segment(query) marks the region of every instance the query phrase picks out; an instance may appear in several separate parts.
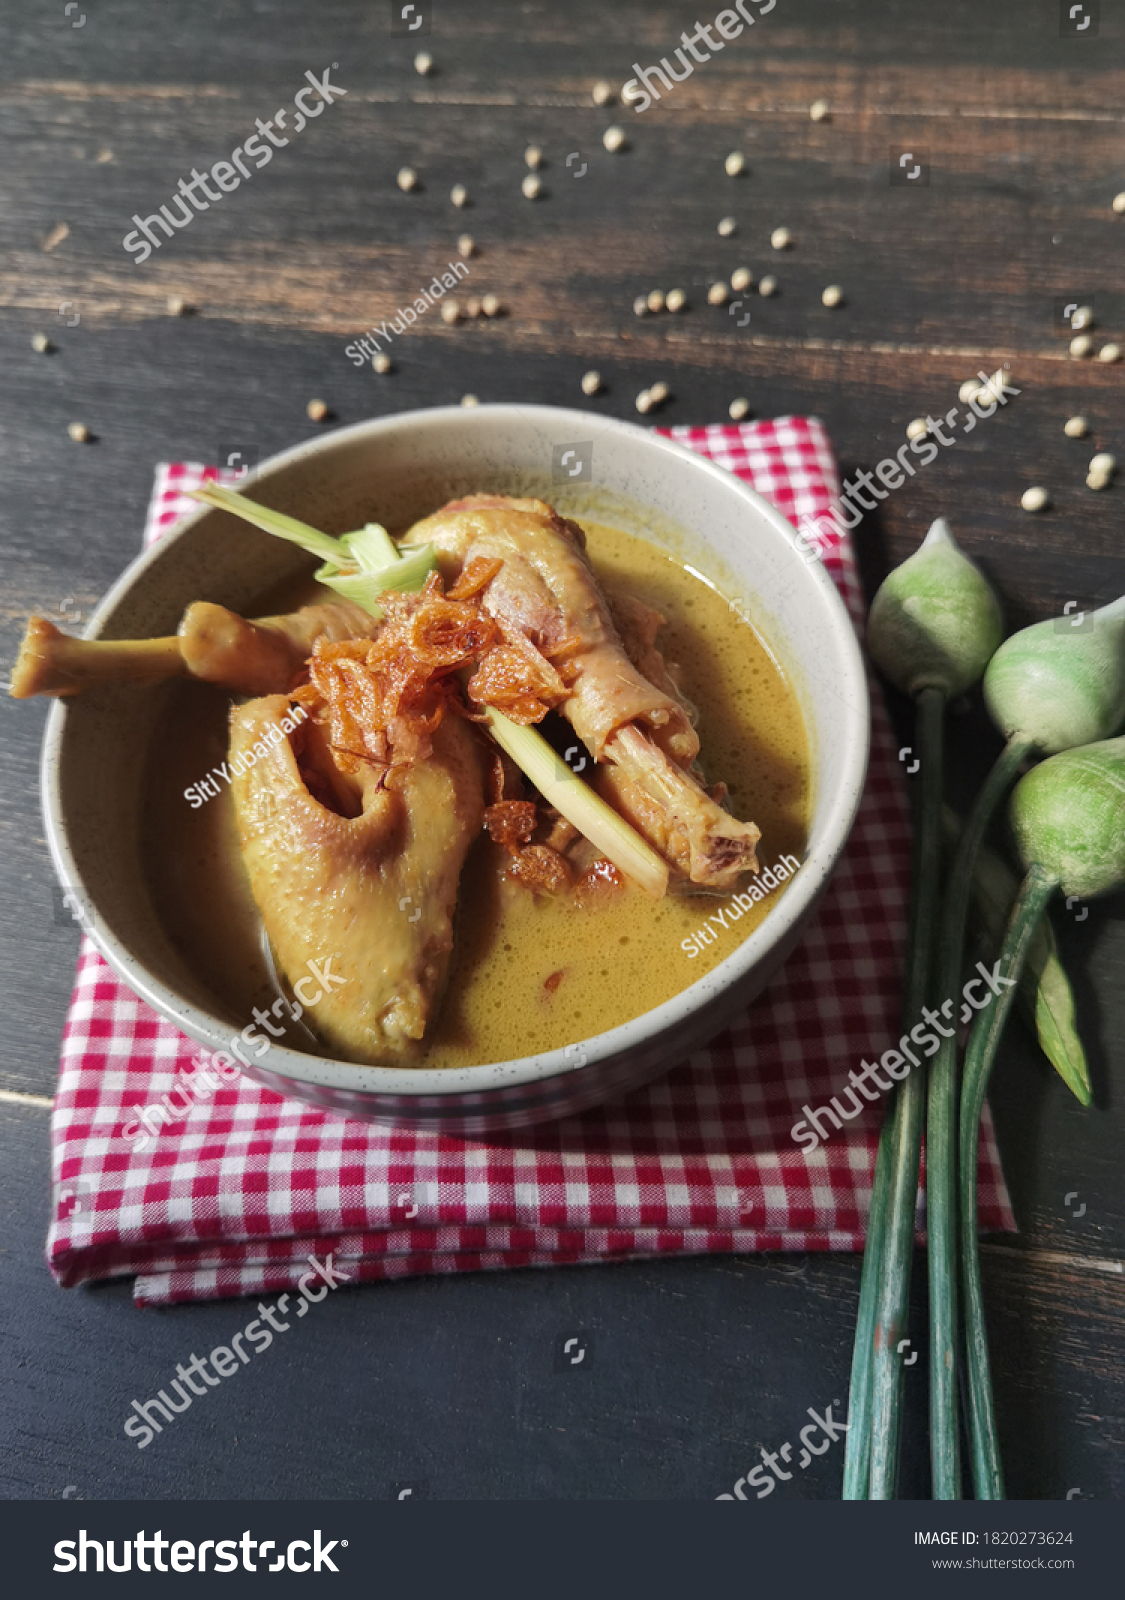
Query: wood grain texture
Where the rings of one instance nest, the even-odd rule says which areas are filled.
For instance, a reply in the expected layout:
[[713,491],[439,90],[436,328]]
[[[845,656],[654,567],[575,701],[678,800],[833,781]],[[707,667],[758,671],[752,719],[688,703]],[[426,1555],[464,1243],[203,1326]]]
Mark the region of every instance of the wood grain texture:
[[[437,3],[431,78],[410,69],[416,41],[388,33],[388,5],[126,0],[71,30],[60,14],[0,16],[0,342],[3,346],[0,658],[10,663],[28,611],[88,610],[136,552],[155,459],[213,459],[221,445],[272,453],[314,434],[304,404],[321,395],[339,423],[460,399],[539,401],[635,419],[635,393],[661,376],[673,391],[659,422],[720,422],[737,394],[760,416],[811,411],[826,420],[846,474],[895,452],[915,415],[945,416],[964,378],[1007,362],[1018,394],[864,519],[855,544],[869,591],[942,512],[1000,589],[1012,626],[1125,591],[1120,489],[1087,491],[1084,466],[1095,448],[1125,453],[1125,366],[1070,359],[1058,301],[1094,296],[1097,342],[1125,339],[1124,228],[1109,202],[1125,184],[1125,23],[1106,5],[1097,39],[1063,39],[1049,0],[953,0],[937,10],[895,0],[787,0],[645,113],[592,105],[590,86],[660,60],[704,14],[692,3]],[[47,1190],[44,1105],[0,1098],[10,1291],[0,1299],[15,1383],[4,1406],[8,1495],[55,1495],[66,1483],[121,1496],[380,1495],[392,1481],[427,1476],[437,1496],[717,1495],[846,1384],[858,1264],[852,1257],[696,1261],[395,1285],[330,1299],[311,1339],[141,1456],[119,1438],[120,1411],[191,1352],[247,1320],[230,1304],[137,1316],[122,1288],[60,1296],[40,1263]],[[984,1252],[1010,1493],[1121,1495],[1125,1335],[1122,1331],[1125,931],[1119,900],[1057,923],[1092,1059],[1097,1106],[1083,1113],[1013,1027],[991,1097],[1022,1234]],[[0,1090],[43,1100],[51,1093],[78,935],[55,897],[37,807],[37,760],[45,707],[0,703],[0,969],[6,1002]],[[180,177],[217,161],[331,61],[347,95],[140,267],[121,247],[131,219],[168,201]],[[392,375],[352,367],[344,346],[412,300],[466,231],[478,241],[466,292],[500,294],[503,317],[448,327],[431,311],[391,346]],[[605,1356],[588,1391],[553,1387],[541,1359],[559,1328],[596,1326]],[[963,805],[997,746],[979,708],[951,722],[953,799]],[[707,285],[741,265],[779,276],[777,297],[745,296],[749,325],[705,301]],[[923,1359],[909,1374],[905,1493],[926,1494]],[[685,289],[685,313],[636,319],[632,299],[652,287]],[[890,184],[895,153],[921,149],[930,164],[925,188]],[[527,142],[544,147],[543,198],[521,197]],[[830,1456],[790,1492],[830,1497],[840,1482]],[[1052,510],[1028,517],[1017,501],[1033,481],[1050,489]],[[1079,410],[1092,422],[1088,441],[1066,440],[1061,423]],[[600,137],[612,121],[626,128],[628,148],[610,155]],[[606,390],[587,401],[578,380],[593,365]],[[393,179],[409,162],[421,188],[406,196]],[[722,160],[742,149],[747,171],[728,179]],[[95,442],[71,444],[69,421],[84,420]],[[790,227],[794,248],[774,253],[769,233]],[[819,302],[828,282],[846,290],[834,312]],[[28,347],[38,329],[58,346],[47,358]],[[832,115],[812,124],[807,105],[823,95]],[[167,296],[185,297],[195,314],[170,317]],[[463,211],[447,199],[455,181],[471,192]]]

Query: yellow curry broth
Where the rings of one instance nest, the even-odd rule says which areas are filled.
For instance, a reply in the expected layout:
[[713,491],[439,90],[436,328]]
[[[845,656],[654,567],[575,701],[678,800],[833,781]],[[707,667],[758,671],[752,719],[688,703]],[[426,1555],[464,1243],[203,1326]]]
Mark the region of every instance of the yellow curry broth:
[[[566,1046],[634,1018],[681,991],[727,956],[763,921],[785,883],[732,917],[729,895],[670,895],[657,905],[631,885],[597,908],[581,909],[565,898],[536,897],[503,876],[504,853],[483,835],[468,858],[459,896],[453,956],[444,1003],[430,1028],[422,1064],[443,1068],[488,1063]],[[668,619],[658,641],[696,707],[706,779],[728,784],[732,812],[761,828],[760,860],[764,868],[803,854],[810,795],[808,745],[795,694],[762,638],[712,587],[647,542],[615,529],[584,522],[591,557],[604,588],[632,592]],[[242,1018],[273,997],[254,937],[257,917],[239,854],[229,786],[193,810],[182,792],[226,758],[226,700],[207,686],[187,682],[176,689],[177,702],[150,767],[146,854],[157,908],[189,965]],[[271,610],[304,602],[291,595],[271,598]]]

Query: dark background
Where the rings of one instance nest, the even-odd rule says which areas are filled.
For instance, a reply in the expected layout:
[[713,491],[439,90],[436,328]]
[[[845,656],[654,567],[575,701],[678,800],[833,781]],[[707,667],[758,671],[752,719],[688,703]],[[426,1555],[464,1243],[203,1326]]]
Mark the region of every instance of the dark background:
[[[1125,4],[1102,0],[1099,31],[1064,37],[1054,0],[779,0],[771,12],[644,114],[591,102],[594,80],[620,85],[720,8],[680,3],[437,3],[429,32],[393,37],[387,3],[81,3],[4,3],[0,7],[0,394],[3,660],[10,663],[28,613],[83,615],[137,551],[154,462],[250,448],[264,457],[315,432],[304,406],[322,396],[339,423],[461,398],[550,402],[635,418],[634,395],[661,376],[673,390],[659,423],[720,422],[738,394],[761,416],[810,411],[826,420],[845,474],[895,451],[911,417],[948,410],[963,379],[1007,362],[1020,395],[893,495],[855,534],[869,590],[942,512],[1001,593],[1012,626],[1125,591],[1120,486],[1095,494],[1083,482],[1093,449],[1123,450],[1122,366],[1071,360],[1058,304],[1094,297],[1097,341],[1125,336],[1124,223],[1109,207],[1125,180]],[[37,755],[46,705],[1,702],[0,856],[3,1411],[1,1491],[11,1498],[380,1498],[407,1484],[436,1498],[715,1497],[832,1400],[845,1403],[860,1261],[852,1256],[726,1257],[399,1282],[331,1296],[299,1333],[140,1453],[120,1432],[131,1397],[151,1395],[176,1364],[223,1341],[250,1316],[243,1302],[136,1312],[126,1284],[62,1294],[45,1271],[49,1108],[78,932],[58,910],[38,812]],[[1014,1025],[992,1095],[1021,1233],[985,1245],[984,1266],[1005,1459],[1011,1497],[1122,1496],[1125,1196],[1121,1175],[1125,936],[1121,899],[1055,921],[1079,997],[1098,1103],[1083,1113]],[[328,64],[347,93],[264,168],[137,267],[120,245],[134,212],[154,212],[194,165],[206,170]],[[352,367],[343,346],[408,301],[452,255],[460,231],[478,240],[470,288],[500,294],[506,316],[448,328],[431,312],[392,347],[393,374]],[[952,789],[963,799],[998,746],[981,713],[970,708],[951,728]],[[924,1355],[908,1373],[904,1495],[927,1494]],[[706,284],[741,265],[780,276],[776,298],[748,297],[749,326],[705,302]],[[843,1455],[835,1449],[784,1488],[790,1496],[837,1496]],[[634,318],[634,295],[678,284],[689,294],[684,315]],[[556,1374],[555,1338],[582,1329],[596,1335],[591,1364]],[[521,196],[526,143],[544,147],[543,198]],[[927,155],[928,185],[890,183],[904,150]],[[1031,482],[1051,491],[1052,510],[1030,517],[1017,503]],[[1088,441],[1066,440],[1061,423],[1079,410],[1092,421]],[[606,392],[587,402],[578,381],[589,366],[602,371]],[[609,156],[600,135],[617,120],[630,147]],[[454,181],[467,184],[473,204],[458,212],[446,198]],[[403,195],[393,176],[409,162],[422,188]],[[846,305],[825,311],[820,288],[841,283]],[[732,180],[721,163],[737,147],[748,171]],[[768,246],[779,224],[797,240],[783,255]],[[433,52],[433,76],[412,71],[417,48]],[[170,317],[167,296],[186,298],[195,314]],[[82,447],[65,430],[78,419],[95,437]],[[37,330],[58,346],[48,357],[30,351]],[[814,125],[807,106],[821,96],[832,116]]]

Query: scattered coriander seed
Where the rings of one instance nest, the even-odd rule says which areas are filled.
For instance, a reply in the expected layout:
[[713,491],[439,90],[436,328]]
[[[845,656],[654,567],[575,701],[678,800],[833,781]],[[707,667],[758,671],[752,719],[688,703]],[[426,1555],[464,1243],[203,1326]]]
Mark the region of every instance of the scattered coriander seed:
[[626,144],[626,137],[623,129],[617,125],[612,125],[604,131],[602,142],[605,149],[612,154],[624,148]]
[[103,164],[113,160],[113,153],[111,149],[107,148],[103,148],[98,151],[95,159],[98,164]]
[[648,312],[648,300],[646,295],[641,295],[634,298],[633,305],[634,314],[638,316],[645,316]]
[[656,289],[652,289],[648,294],[646,298],[646,302],[648,310],[653,313],[658,313],[665,309],[666,301],[663,291]]
[[1115,196],[1111,204],[1114,212],[1118,214],[1125,214],[1125,190]]
[[829,116],[830,110],[828,102],[824,99],[817,99],[811,105],[809,109],[809,118],[814,122],[820,122],[824,120]]
[[733,272],[730,279],[731,288],[738,293],[753,288],[753,276],[749,268],[741,267]]
[[314,399],[309,401],[306,407],[307,416],[314,422],[323,421],[328,415],[329,409],[326,403],[320,399]]
[[968,403],[977,397],[980,388],[979,381],[975,378],[971,378],[962,383],[958,391],[958,399],[963,403]]
[[635,405],[638,412],[646,414],[652,409],[653,403],[650,391],[647,389],[640,391],[636,398]]
[[467,393],[461,397],[460,403],[462,407],[469,408],[478,406],[480,403],[479,399],[475,394]]
[[1068,438],[1079,439],[1084,438],[1088,432],[1088,423],[1085,417],[1078,415],[1070,418],[1064,424],[1064,433]]
[[1112,474],[1115,470],[1117,465],[1115,456],[1108,452],[1099,452],[1089,461],[1088,470],[1091,474],[1099,476]]
[[71,439],[76,442],[87,442],[90,436],[88,428],[84,424],[76,422],[72,422],[68,427],[67,431]]
[[49,339],[45,334],[37,333],[31,338],[31,348],[37,353],[43,354],[50,352],[53,348]]
[[741,421],[749,415],[750,409],[749,401],[744,398],[740,397],[733,400],[728,407],[728,414],[733,421]]
[[459,208],[463,208],[468,200],[468,192],[466,187],[459,183],[454,185],[450,192],[450,199],[453,205]]
[[665,305],[667,310],[674,313],[683,310],[686,304],[685,292],[677,287],[667,292],[665,299]]
[[475,296],[469,296],[465,303],[465,314],[468,318],[473,319],[479,318],[482,313],[481,299]]
[[778,285],[778,279],[773,275],[766,275],[761,278],[759,282],[758,289],[759,295],[765,297],[770,297],[776,292]]
[[458,252],[463,257],[470,257],[474,254],[475,244],[472,236],[467,233],[459,236],[457,243]]
[[428,52],[422,51],[415,55],[413,64],[416,72],[420,75],[425,76],[431,72],[433,67],[433,56]]
[[501,302],[496,294],[489,292],[482,297],[481,306],[483,313],[486,317],[493,318],[501,313]]
[[736,219],[731,216],[725,216],[719,222],[716,229],[721,237],[729,237],[735,233],[737,226]]
[[1024,491],[1020,503],[1024,510],[1030,512],[1037,512],[1043,510],[1048,504],[1048,496],[1046,490],[1039,486],[1033,486]]
[[390,357],[384,352],[377,352],[372,359],[372,366],[375,372],[381,374],[389,373],[392,369],[392,365]]
[[793,240],[788,228],[780,227],[772,231],[770,240],[772,248],[779,251],[787,249]]
[[708,303],[714,305],[721,305],[725,303],[728,297],[728,292],[726,284],[722,282],[715,282],[709,287],[707,295]]
[[461,312],[460,303],[455,299],[450,299],[443,302],[440,308],[441,320],[448,324],[454,324],[459,320]]
[[928,423],[922,418],[915,418],[908,425],[906,429],[906,436],[911,441],[925,437],[929,431]]
[[1087,476],[1085,481],[1088,488],[1095,490],[1101,490],[1109,487],[1111,479],[1111,475],[1107,473],[1099,474],[1091,472]]
[[821,297],[824,306],[830,308],[840,305],[844,297],[842,287],[838,285],[829,285],[823,291]]
[[417,176],[415,170],[409,167],[402,167],[397,174],[396,180],[398,187],[404,192],[412,192],[417,186]]
[[167,298],[166,305],[169,315],[176,317],[180,317],[184,315],[187,309],[187,303],[181,296],[173,295]]
[[524,156],[525,164],[533,171],[537,170],[541,167],[543,160],[543,154],[541,148],[536,145],[530,145],[525,149]]
[[593,101],[596,105],[601,106],[609,103],[613,98],[614,92],[611,84],[604,80],[598,80],[593,86],[591,93]]
[[1071,340],[1069,346],[1069,352],[1072,357],[1081,358],[1089,356],[1093,349],[1093,341],[1087,334],[1080,334]]
[[582,376],[581,383],[582,392],[589,397],[598,393],[602,385],[600,374],[595,370],[591,369]]
[[651,400],[654,405],[660,404],[669,398],[670,392],[668,384],[663,381],[659,381],[651,386],[648,392]]
[[534,174],[530,174],[523,179],[521,186],[523,195],[530,200],[535,200],[540,196],[541,190],[540,180]]
[[1108,342],[1098,351],[1097,359],[1103,362],[1109,363],[1116,362],[1121,359],[1121,350],[1119,345],[1114,342]]
[[623,85],[621,92],[621,99],[624,104],[631,104],[640,97],[643,92],[635,80],[630,80]]
[[724,166],[726,174],[732,177],[740,175],[743,171],[745,166],[745,160],[741,151],[732,151],[725,159]]
[[1087,306],[1080,306],[1071,314],[1070,323],[1072,330],[1076,332],[1090,329],[1094,324],[1094,314],[1092,308]]

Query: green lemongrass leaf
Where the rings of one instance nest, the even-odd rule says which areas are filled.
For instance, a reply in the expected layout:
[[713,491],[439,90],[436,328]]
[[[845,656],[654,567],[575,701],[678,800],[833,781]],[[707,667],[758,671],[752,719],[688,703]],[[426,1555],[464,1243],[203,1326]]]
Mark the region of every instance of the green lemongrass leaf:
[[409,556],[389,562],[374,569],[361,568],[359,572],[341,573],[333,563],[327,563],[315,573],[317,581],[331,588],[342,596],[368,609],[373,616],[382,617],[377,597],[389,590],[401,592],[417,592],[421,590],[429,574],[437,568],[437,561],[433,546],[427,545],[414,550]]
[[481,708],[490,733],[544,797],[553,806],[626,875],[658,900],[667,890],[668,865],[626,820],[570,770],[543,736],[535,728],[514,723],[495,708],[486,705]]
[[344,543],[298,520],[264,506],[215,483],[210,483],[189,492],[191,496],[214,508],[228,511],[268,532],[298,545],[314,556],[346,566],[351,564]]
[[368,523],[361,529],[342,536],[340,542],[349,552],[355,565],[362,571],[375,571],[399,560],[399,550],[385,528],[375,523]]
[[[1092,1104],[1092,1085],[1084,1049],[1077,1030],[1075,1001],[1070,982],[1059,957],[1054,931],[1045,916],[1032,939],[1026,965],[1019,982],[1018,1004],[1027,1024],[1036,1031],[1041,1049],[1072,1093],[1084,1107]],[[1016,876],[1002,859],[983,846],[978,854],[972,889],[971,908],[974,922],[991,956],[999,951],[1008,917],[1020,887]],[[943,807],[943,828],[948,845],[955,845],[961,830],[960,820],[949,806]]]

